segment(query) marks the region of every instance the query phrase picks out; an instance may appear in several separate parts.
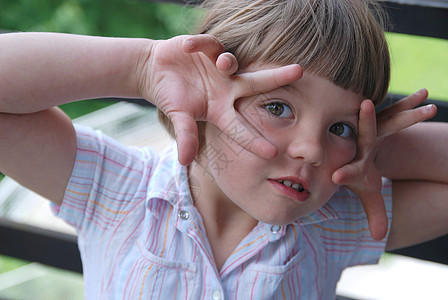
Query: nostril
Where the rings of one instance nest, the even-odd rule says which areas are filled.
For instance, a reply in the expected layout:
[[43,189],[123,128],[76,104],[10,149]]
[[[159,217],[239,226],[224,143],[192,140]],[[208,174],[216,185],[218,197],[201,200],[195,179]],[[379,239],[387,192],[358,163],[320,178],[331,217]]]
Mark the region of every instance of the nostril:
[[315,142],[311,143],[305,141],[292,144],[288,147],[287,152],[290,157],[294,159],[298,159],[303,160],[303,162],[312,166],[316,167],[320,166],[323,160],[324,155],[323,148],[320,143]]

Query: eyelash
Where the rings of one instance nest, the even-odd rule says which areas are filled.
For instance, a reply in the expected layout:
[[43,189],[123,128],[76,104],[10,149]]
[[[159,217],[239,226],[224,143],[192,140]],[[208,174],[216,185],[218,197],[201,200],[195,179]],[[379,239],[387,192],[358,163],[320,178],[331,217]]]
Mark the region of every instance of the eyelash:
[[[271,115],[278,118],[282,118],[289,119],[294,117],[292,108],[287,104],[279,101],[272,101],[274,102],[267,103],[263,105],[263,108]],[[269,107],[273,107],[274,105],[278,105],[282,107],[283,109],[281,112],[281,114],[283,114],[285,110],[286,107],[289,112],[290,116],[284,117],[280,116],[282,115],[277,115],[270,110]]]
[[350,132],[348,136],[344,136],[335,134],[336,135],[344,138],[348,138],[348,137],[356,139],[357,137],[357,132],[355,128],[350,124],[345,123],[341,122],[337,123],[336,123],[331,126],[330,129],[330,131],[332,127],[336,125],[340,125],[347,126],[349,128]]

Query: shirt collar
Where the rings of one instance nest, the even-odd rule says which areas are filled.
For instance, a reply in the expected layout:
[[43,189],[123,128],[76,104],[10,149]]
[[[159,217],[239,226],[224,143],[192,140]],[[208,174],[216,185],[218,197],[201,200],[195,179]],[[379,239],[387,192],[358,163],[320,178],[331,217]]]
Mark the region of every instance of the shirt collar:
[[[317,210],[307,215],[302,217],[291,223],[291,225],[299,226],[309,225],[318,223],[330,220],[338,219],[339,215],[335,209],[333,208],[331,204],[327,202],[326,204]],[[267,237],[270,242],[276,241],[283,237],[286,233],[287,226],[279,226],[267,224],[262,223]]]
[[292,223],[299,225],[306,225],[318,223],[330,220],[338,219],[339,215],[337,211],[335,210],[331,204],[331,201],[326,202],[322,207],[311,213],[298,219]]
[[187,167],[181,165],[178,161],[177,148],[175,143],[172,143],[160,156],[159,160],[153,167],[151,178],[148,186],[147,203],[147,207],[153,215],[158,216],[156,204],[153,200],[162,199],[169,202],[176,210],[180,210],[189,208],[193,205],[190,192]]

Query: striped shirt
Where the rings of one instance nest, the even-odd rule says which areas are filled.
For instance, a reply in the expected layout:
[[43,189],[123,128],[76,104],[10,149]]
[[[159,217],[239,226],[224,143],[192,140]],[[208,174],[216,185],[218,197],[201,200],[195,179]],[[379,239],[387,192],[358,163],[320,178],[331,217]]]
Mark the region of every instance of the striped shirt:
[[[85,295],[87,299],[334,299],[337,282],[343,269],[352,265],[375,263],[384,251],[385,241],[375,241],[370,236],[367,221],[360,201],[353,193],[342,187],[322,208],[286,226],[273,226],[260,222],[239,244],[219,271],[216,267],[210,246],[199,214],[192,202],[188,181],[187,169],[178,163],[176,147],[169,147],[161,156],[149,148],[135,148],[122,145],[112,139],[90,129],[76,125],[77,137],[77,153],[75,165],[61,207],[53,206],[54,212],[77,229],[79,246],[83,263],[85,283]],[[383,179],[383,193],[389,218],[391,217],[391,183]]]

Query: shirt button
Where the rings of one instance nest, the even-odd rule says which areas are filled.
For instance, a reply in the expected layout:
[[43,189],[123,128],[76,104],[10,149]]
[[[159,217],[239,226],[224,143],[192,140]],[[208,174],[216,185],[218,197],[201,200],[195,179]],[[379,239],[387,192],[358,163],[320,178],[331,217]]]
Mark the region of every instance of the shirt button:
[[272,226],[271,228],[271,232],[274,234],[278,233],[281,229],[281,226]]
[[180,212],[179,210],[178,216],[183,220],[187,220],[189,219],[189,215],[188,211],[181,210]]
[[212,292],[212,299],[215,300],[220,300],[222,299],[221,292],[220,290],[216,290]]

